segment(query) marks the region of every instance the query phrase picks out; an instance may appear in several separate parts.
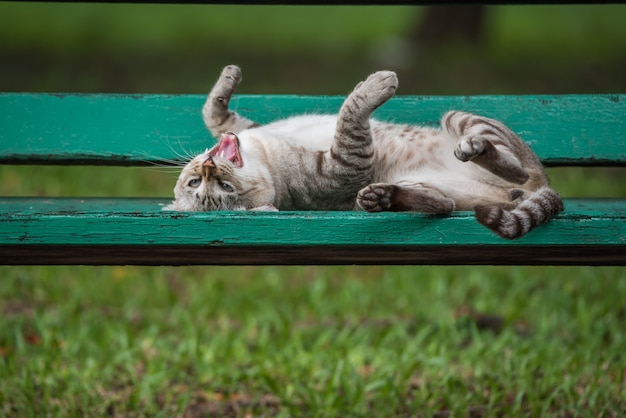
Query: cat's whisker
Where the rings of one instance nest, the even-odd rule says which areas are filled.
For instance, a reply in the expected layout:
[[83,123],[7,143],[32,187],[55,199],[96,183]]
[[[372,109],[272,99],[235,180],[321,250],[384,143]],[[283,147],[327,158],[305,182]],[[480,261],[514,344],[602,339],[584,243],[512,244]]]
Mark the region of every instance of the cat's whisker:
[[178,148],[183,151],[182,152],[182,153],[176,150],[172,145],[168,137],[167,144],[169,149],[174,155],[178,156],[181,160],[188,161],[189,161],[199,154],[199,152],[194,152],[186,149],[183,145],[181,141],[181,137],[179,135],[178,140]]
[[174,173],[178,175],[179,172],[180,174],[180,168],[178,167],[164,166],[147,166],[141,168],[147,169],[153,171],[167,173]]
[[[181,153],[177,153],[172,148],[172,151],[176,153],[179,156],[183,158],[188,161],[194,158],[198,153],[199,152],[194,152],[190,150],[188,150],[183,146],[179,136],[178,141],[178,145],[181,150],[182,150],[182,155]],[[171,145],[170,148],[171,150]]]
[[168,158],[151,154],[146,152],[142,152],[144,159],[140,160],[147,165],[167,167],[181,167],[185,165],[188,160],[184,160]]
[[[183,151],[183,153],[178,152],[180,151],[175,150],[171,143],[170,144],[169,139],[167,142],[168,148],[171,152],[181,160],[188,161],[191,159],[187,154],[186,156],[186,150],[185,150],[181,147]],[[181,146],[180,139],[178,142],[179,147]]]
[[162,158],[158,157],[154,157],[156,158],[143,160],[141,162],[148,166],[168,168],[178,169],[186,164],[186,162],[182,161],[167,159]]
[[177,140],[177,147],[173,146],[169,136],[165,136],[165,143],[169,152],[169,156],[156,155],[142,150],[140,152],[144,158],[142,162],[147,165],[162,166],[171,166],[179,168],[184,166],[197,155],[201,152],[194,153],[188,150],[184,147],[180,136],[176,136]]

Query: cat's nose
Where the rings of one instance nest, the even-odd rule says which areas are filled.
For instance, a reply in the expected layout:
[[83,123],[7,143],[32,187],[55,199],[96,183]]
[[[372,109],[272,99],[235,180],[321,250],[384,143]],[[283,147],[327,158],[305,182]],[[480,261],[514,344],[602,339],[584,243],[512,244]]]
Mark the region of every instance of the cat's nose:
[[203,165],[203,167],[215,168],[216,166],[213,160],[213,157],[211,156],[209,156],[204,162],[202,165]]

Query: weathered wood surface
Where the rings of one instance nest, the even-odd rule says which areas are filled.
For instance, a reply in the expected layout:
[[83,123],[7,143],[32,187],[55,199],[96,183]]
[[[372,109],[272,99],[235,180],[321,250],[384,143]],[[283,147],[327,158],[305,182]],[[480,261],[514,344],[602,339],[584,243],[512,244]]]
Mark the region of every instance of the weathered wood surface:
[[[215,142],[201,121],[201,110],[205,97],[201,95],[133,95],[0,93],[0,164],[57,164],[140,165],[184,160],[188,154],[201,152]],[[402,96],[394,98],[377,111],[376,118],[397,122],[436,125],[443,112],[451,109],[466,110],[502,120],[527,141],[547,166],[564,165],[626,165],[626,95],[567,95],[563,96],[497,96],[441,97]],[[262,96],[240,95],[233,98],[231,108],[261,123],[300,113],[335,113],[339,108],[343,97],[303,96]]]
[[412,213],[314,212],[235,212],[181,213],[160,211],[165,199],[144,199],[0,198],[0,264],[293,264],[582,264],[626,265],[626,203],[620,199],[567,199],[565,212],[548,224],[515,241],[502,240],[477,223],[471,212],[457,212],[445,218]]
[[[160,211],[167,199],[85,198],[0,198],[0,264],[148,264],[152,265],[219,264],[525,264],[626,265],[626,199],[567,199],[565,213],[516,242],[501,239],[479,224],[470,212],[456,212],[450,216],[436,217],[413,213],[313,212],[235,212],[181,213]],[[13,94],[0,94],[0,164],[63,164],[140,165],[183,160],[214,142],[201,121],[202,95],[165,96]],[[378,110],[376,118],[398,122],[436,125],[443,112],[455,108],[501,119],[529,143],[546,165],[626,166],[626,95],[576,95],[556,96],[397,97]],[[343,97],[237,96],[231,102],[234,109],[262,123],[296,114],[337,112]]]

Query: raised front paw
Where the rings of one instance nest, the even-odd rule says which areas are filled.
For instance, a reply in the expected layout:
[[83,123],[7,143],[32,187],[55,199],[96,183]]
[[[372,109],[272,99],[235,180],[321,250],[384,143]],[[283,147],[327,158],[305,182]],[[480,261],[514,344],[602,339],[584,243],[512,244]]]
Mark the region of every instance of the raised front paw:
[[469,161],[476,157],[484,152],[485,148],[485,141],[487,140],[482,137],[478,136],[467,136],[462,138],[458,141],[457,146],[454,151],[456,158],[464,162]]
[[353,92],[357,101],[364,107],[373,110],[380,106],[392,97],[396,92],[398,85],[398,79],[395,73],[391,71],[380,71],[370,75],[367,79],[356,86]]
[[389,210],[391,206],[391,198],[393,194],[394,186],[389,184],[379,183],[373,183],[364,188],[358,193],[356,201],[360,208],[368,212],[377,212]]

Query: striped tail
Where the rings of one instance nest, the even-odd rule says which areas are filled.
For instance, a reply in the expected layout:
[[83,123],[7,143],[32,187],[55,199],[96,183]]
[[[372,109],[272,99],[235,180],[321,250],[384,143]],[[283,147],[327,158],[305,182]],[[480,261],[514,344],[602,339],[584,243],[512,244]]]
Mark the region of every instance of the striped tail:
[[507,210],[497,206],[478,205],[475,209],[477,221],[486,226],[502,237],[508,239],[515,239],[523,236],[534,228],[548,221],[557,214],[563,210],[563,203],[558,193],[549,187],[545,186],[535,191],[526,199],[521,202],[518,206],[511,210]]

